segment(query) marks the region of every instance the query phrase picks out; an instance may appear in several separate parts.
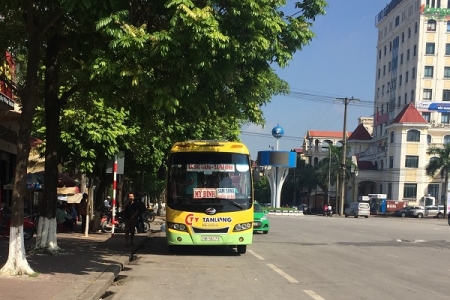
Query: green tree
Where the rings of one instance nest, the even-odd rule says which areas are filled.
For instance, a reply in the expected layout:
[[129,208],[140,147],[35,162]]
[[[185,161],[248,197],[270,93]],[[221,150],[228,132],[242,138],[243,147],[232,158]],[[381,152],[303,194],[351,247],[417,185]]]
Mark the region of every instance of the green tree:
[[23,1],[8,1],[1,4],[0,15],[5,18],[0,22],[0,44],[4,47],[10,47],[12,52],[17,55],[23,54],[27,62],[22,66],[25,70],[23,80],[18,83],[18,92],[21,108],[21,115],[17,140],[17,153],[12,200],[12,211],[10,243],[8,259],[1,272],[16,275],[34,273],[27,261],[24,253],[25,249],[23,237],[23,198],[26,194],[26,183],[27,165],[30,148],[30,141],[33,119],[38,99],[39,78],[38,74],[41,61],[41,52],[46,35],[60,17],[71,9],[65,1],[48,1],[47,5],[37,5],[34,1],[27,0]]
[[313,166],[309,164],[303,164],[299,169],[296,174],[297,180],[300,184],[300,188],[306,189],[307,193],[307,198],[308,200],[313,190],[317,187],[318,183],[317,173],[317,169]]
[[271,192],[270,187],[267,176],[261,176],[259,180],[254,183],[254,198],[260,203],[270,203],[271,201]]
[[427,150],[427,154],[435,156],[429,162],[426,166],[426,174],[431,177],[434,177],[438,172],[442,172],[444,176],[444,183],[443,187],[442,192],[445,195],[444,200],[444,218],[446,217],[447,211],[447,204],[449,200],[447,193],[447,188],[449,179],[450,163],[450,144],[443,144],[443,147],[432,146]]

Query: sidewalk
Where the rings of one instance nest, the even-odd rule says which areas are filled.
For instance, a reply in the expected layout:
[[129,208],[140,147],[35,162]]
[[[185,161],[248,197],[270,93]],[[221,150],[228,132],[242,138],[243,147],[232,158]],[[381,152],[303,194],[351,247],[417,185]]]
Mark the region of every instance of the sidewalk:
[[[98,300],[104,294],[120,271],[127,265],[136,251],[149,236],[149,233],[136,234],[134,240],[134,246],[125,246],[124,233],[115,233],[113,237],[108,233],[91,233],[86,237],[80,233],[57,233],[58,246],[67,252],[56,256],[31,254],[27,256],[27,260],[33,270],[38,273],[35,277],[24,276],[12,277],[0,276],[0,300],[13,299],[31,299],[35,300],[62,299],[66,300],[77,299],[87,299]],[[6,263],[8,256],[9,239],[0,238],[0,268]],[[151,230],[159,230],[164,217],[158,217],[151,225]],[[32,248],[35,244],[35,237],[25,243],[25,248]]]

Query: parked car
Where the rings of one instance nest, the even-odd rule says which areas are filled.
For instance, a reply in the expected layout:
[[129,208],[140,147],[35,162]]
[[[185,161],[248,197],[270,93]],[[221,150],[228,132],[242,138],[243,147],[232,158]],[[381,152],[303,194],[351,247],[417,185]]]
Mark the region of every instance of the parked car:
[[406,216],[421,218],[425,215],[425,207],[423,206],[412,206],[412,208],[408,210],[407,209]]
[[349,204],[349,205],[344,211],[344,213],[345,217],[352,216],[356,218],[360,216],[365,216],[363,217],[368,218],[370,214],[370,207],[369,203],[363,202],[353,202]]
[[394,215],[397,216],[402,217],[406,217],[407,214],[409,210],[413,209],[413,206],[407,206],[405,207],[395,211]]
[[426,206],[425,207],[425,217],[431,217],[441,219],[444,217],[444,205],[428,205]]
[[260,204],[256,201],[254,203],[254,217],[253,228],[253,232],[257,231],[261,231],[265,234],[268,234],[270,227],[269,220],[267,216],[268,211],[263,209]]

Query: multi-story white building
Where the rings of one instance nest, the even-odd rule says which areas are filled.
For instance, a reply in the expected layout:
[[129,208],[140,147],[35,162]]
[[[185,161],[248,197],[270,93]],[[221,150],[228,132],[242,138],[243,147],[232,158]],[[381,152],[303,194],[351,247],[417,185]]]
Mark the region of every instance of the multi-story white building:
[[387,194],[388,199],[405,200],[419,204],[422,196],[430,194],[440,202],[445,196],[445,188],[440,174],[432,178],[426,175],[425,168],[432,157],[427,156],[427,150],[433,144],[438,146],[450,142],[450,1],[430,0],[393,0],[375,17],[375,24],[378,29],[378,35],[376,59],[376,79],[374,99],[374,127],[371,147],[358,155],[358,160],[372,163],[377,174],[369,192]]

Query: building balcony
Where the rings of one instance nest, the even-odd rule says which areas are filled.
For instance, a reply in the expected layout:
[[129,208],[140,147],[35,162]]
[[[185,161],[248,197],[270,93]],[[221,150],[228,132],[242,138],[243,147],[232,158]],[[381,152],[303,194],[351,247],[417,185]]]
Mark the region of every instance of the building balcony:
[[307,150],[306,150],[304,154],[307,156],[312,156],[323,155],[327,154],[327,156],[329,151],[328,148],[316,147],[314,147]]
[[384,146],[373,146],[368,149],[365,151],[358,154],[358,159],[361,160],[370,160],[377,159],[381,157],[386,157],[387,155],[387,151],[388,147],[386,145]]

